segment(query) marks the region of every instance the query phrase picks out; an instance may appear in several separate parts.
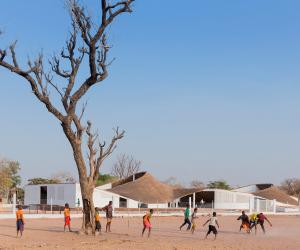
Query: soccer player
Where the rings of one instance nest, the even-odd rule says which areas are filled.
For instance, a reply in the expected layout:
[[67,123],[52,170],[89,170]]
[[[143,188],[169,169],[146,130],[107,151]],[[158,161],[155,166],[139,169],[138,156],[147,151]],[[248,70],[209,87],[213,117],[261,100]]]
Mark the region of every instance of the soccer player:
[[244,228],[248,234],[249,232],[250,234],[250,224],[248,215],[246,215],[245,211],[242,211],[242,215],[237,218],[237,220],[241,220],[242,222],[240,226],[240,232],[242,228]]
[[20,236],[21,238],[24,230],[24,219],[22,207],[21,205],[18,205],[18,210],[16,212],[16,220],[17,234],[17,238],[19,234],[20,231]]
[[264,221],[266,220],[272,228],[272,224],[268,219],[263,213],[259,213],[257,217],[258,219],[258,225],[259,223],[263,231],[263,233],[266,233],[264,225]]
[[187,230],[190,230],[191,226],[191,223],[189,218],[190,216],[190,210],[189,205],[187,205],[184,213],[184,221],[182,225],[181,225],[179,229],[181,230],[183,226],[186,226],[184,225],[188,224]]
[[216,215],[217,215],[216,212],[213,212],[213,216],[204,223],[203,226],[205,226],[208,222],[209,224],[209,229],[206,235],[205,240],[212,231],[215,237],[214,239],[216,239],[218,232],[216,228],[216,224],[217,225],[219,229],[219,226],[218,221]]
[[65,222],[64,227],[64,231],[66,231],[66,225],[68,228],[70,233],[72,231],[70,225],[71,220],[70,213],[70,208],[68,203],[65,204],[64,215],[64,220]]
[[192,234],[193,234],[196,228],[196,224],[197,212],[197,208],[194,208],[194,210],[191,216],[191,224],[192,222],[191,230]]
[[106,217],[107,221],[106,226],[106,232],[111,232],[111,225],[113,216],[113,212],[112,201],[109,201],[109,204],[103,208],[101,209],[104,210],[106,213]]
[[148,229],[148,238],[150,237],[152,226],[150,222],[151,216],[152,218],[153,210],[154,209],[150,209],[150,211],[146,213],[147,214],[143,216],[143,225],[142,236],[143,236],[146,229]]

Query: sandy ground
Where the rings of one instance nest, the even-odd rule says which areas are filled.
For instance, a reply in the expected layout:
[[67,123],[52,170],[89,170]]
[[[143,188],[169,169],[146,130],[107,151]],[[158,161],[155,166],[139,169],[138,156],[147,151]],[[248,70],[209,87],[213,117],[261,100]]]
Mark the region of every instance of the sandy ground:
[[[133,250],[138,249],[160,249],[164,250],[171,249],[257,249],[265,250],[270,249],[286,250],[287,249],[300,249],[300,217],[294,216],[277,216],[269,217],[273,224],[272,228],[267,225],[267,234],[264,235],[260,229],[257,234],[248,235],[244,232],[239,233],[239,223],[235,217],[219,217],[220,228],[218,238],[214,241],[212,235],[209,239],[204,240],[205,233],[207,229],[201,226],[205,220],[204,216],[198,219],[198,227],[194,235],[186,231],[179,231],[178,227],[182,223],[182,218],[178,217],[168,218],[160,218],[156,217],[152,218],[153,230],[150,239],[141,237],[141,218],[117,218],[113,220],[112,229],[112,233],[103,233],[97,236],[88,236],[75,233],[63,232],[62,228],[63,222],[61,219],[36,219],[26,220],[25,231],[22,238],[16,238],[15,225],[15,220],[0,220],[0,249],[107,249],[129,249]],[[73,219],[72,224],[73,230],[79,230],[81,221],[80,219]],[[102,227],[105,223],[105,219],[102,219]]]

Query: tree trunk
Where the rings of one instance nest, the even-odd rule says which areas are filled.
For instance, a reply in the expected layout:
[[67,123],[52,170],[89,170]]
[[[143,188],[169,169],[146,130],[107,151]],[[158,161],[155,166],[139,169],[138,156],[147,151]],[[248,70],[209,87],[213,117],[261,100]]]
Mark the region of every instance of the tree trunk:
[[92,184],[92,186],[83,184],[84,183],[80,183],[81,187],[82,198],[83,204],[83,226],[82,230],[87,234],[90,234],[90,231],[94,236],[95,232],[95,209],[93,199],[93,192],[94,188]]
[[91,232],[95,235],[95,209],[93,199],[93,194],[95,185],[92,178],[88,177],[86,169],[86,165],[83,156],[81,146],[81,140],[78,140],[71,132],[71,127],[66,124],[62,124],[63,130],[67,137],[71,145],[73,152],[74,159],[76,163],[78,171],[79,177],[79,181],[81,189],[82,200],[83,204],[83,220],[82,229],[87,235]]

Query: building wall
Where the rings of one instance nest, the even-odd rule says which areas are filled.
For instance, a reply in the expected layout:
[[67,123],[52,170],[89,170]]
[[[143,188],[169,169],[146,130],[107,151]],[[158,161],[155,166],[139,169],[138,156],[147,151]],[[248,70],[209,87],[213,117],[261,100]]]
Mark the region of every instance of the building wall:
[[249,209],[250,205],[250,199],[252,199],[252,195],[235,192],[222,190],[215,190],[214,208],[217,209],[232,209],[245,210]]
[[24,204],[26,205],[35,204],[40,204],[40,192],[41,186],[47,186],[47,203],[49,206],[52,202],[52,205],[59,205],[64,207],[65,203],[69,203],[70,207],[75,207],[76,205],[76,198],[77,196],[76,191],[77,191],[75,182],[71,184],[53,184],[33,185],[29,185],[25,186],[24,190],[25,190]]
[[24,189],[24,205],[37,204],[41,203],[40,202],[40,186],[34,185],[26,185]]
[[130,208],[138,208],[139,206],[139,202],[131,199],[127,199],[127,207]]
[[113,207],[119,207],[119,196],[115,194],[109,192],[96,188],[93,195],[94,205],[101,208],[105,206],[111,201],[113,202]]
[[159,208],[168,208],[168,203],[165,203],[161,204],[148,204],[148,208],[154,208],[152,209]]

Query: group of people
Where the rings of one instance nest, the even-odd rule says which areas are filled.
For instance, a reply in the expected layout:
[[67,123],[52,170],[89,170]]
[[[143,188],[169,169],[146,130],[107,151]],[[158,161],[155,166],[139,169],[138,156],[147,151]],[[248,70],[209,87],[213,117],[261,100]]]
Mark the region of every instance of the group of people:
[[264,226],[264,222],[267,221],[272,228],[272,224],[266,216],[262,213],[254,213],[250,215],[250,217],[244,212],[246,211],[242,211],[242,215],[237,218],[237,220],[241,220],[240,231],[243,229],[248,233],[251,233],[252,229],[255,228],[255,235],[257,232],[257,225],[260,225],[263,232],[264,234],[266,231]]
[[[100,210],[105,211],[106,213],[106,217],[107,221],[106,226],[106,232],[111,232],[111,225],[113,216],[113,212],[112,201],[110,201],[108,205],[102,208],[101,209],[96,207],[95,210],[95,228],[97,232],[101,232],[100,214]],[[23,210],[21,205],[18,205],[16,213],[16,218],[17,238],[20,234],[20,237],[22,237],[25,223],[24,218]],[[64,230],[65,232],[67,227],[70,232],[72,232],[71,227],[71,217],[70,208],[68,203],[66,203],[64,207]]]
[[[95,210],[95,228],[96,232],[101,232],[100,211],[105,211],[106,215],[107,222],[106,223],[106,232],[111,232],[111,225],[113,216],[113,212],[112,201],[110,201],[105,207],[101,208],[96,207]],[[66,229],[67,226],[69,230],[71,233],[71,225],[70,208],[68,203],[65,204],[64,213],[64,223],[65,221],[64,228],[64,232]]]
[[[192,233],[194,233],[196,228],[196,224],[197,214],[198,209],[196,208],[195,207],[191,216],[190,215],[190,208],[188,204],[184,212],[184,220],[183,224],[179,227],[180,231],[185,225],[188,225],[186,231],[191,230]],[[218,220],[217,221],[217,216],[216,212],[213,212],[212,216],[202,225],[204,226],[208,223],[209,225],[208,230],[205,237],[206,239],[211,232],[212,232],[216,239],[218,231],[216,227],[220,228],[219,227]]]
[[[243,210],[241,216],[238,217],[237,220],[241,220],[240,231],[243,229],[248,233],[252,233],[251,232],[254,227],[255,231],[255,235],[257,232],[257,225],[261,225],[260,226],[264,234],[266,231],[264,225],[265,221],[267,221],[272,228],[272,224],[268,218],[262,213],[254,213],[250,215],[250,218]],[[193,208],[195,209],[190,217],[190,208],[188,204],[184,212],[184,220],[183,224],[179,227],[180,231],[186,224],[187,226],[187,230],[191,230],[193,234],[196,228],[197,208]],[[218,227],[219,229],[219,226],[216,212],[213,212],[212,216],[202,225],[204,226],[208,223],[209,227],[205,238],[211,233],[213,233],[216,239],[218,233],[217,228]]]
[[[252,229],[255,228],[255,235],[257,232],[257,225],[261,226],[263,232],[265,233],[264,221],[267,221],[271,227],[272,225],[268,218],[262,213],[254,213],[249,216],[243,210],[242,213],[236,220],[241,220],[240,231],[243,229],[248,233],[251,233]],[[108,205],[102,208],[95,207],[95,228],[97,232],[101,232],[100,211],[105,211],[107,220],[106,227],[106,232],[111,232],[111,225],[113,216],[113,212],[112,201],[110,201]],[[196,228],[196,224],[197,214],[198,209],[194,208],[193,212],[190,217],[190,208],[188,204],[184,212],[184,220],[183,224],[179,227],[180,231],[186,224],[187,226],[187,230],[191,230],[192,233],[194,233]],[[206,239],[210,233],[213,233],[216,240],[218,232],[216,227],[220,228],[219,227],[216,211],[211,214],[213,215],[202,225],[204,226],[208,223],[208,230],[205,237]],[[23,213],[22,206],[19,205],[17,210],[16,215],[17,237],[22,236],[24,229],[25,222]],[[145,231],[148,230],[148,237],[150,237],[152,226],[150,221],[154,211],[151,208],[143,217],[143,223],[142,236],[144,236]],[[67,202],[64,209],[64,232],[67,226],[71,233],[71,225],[70,208]]]

